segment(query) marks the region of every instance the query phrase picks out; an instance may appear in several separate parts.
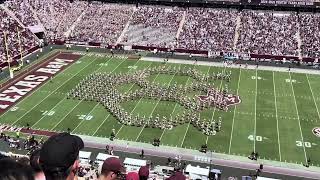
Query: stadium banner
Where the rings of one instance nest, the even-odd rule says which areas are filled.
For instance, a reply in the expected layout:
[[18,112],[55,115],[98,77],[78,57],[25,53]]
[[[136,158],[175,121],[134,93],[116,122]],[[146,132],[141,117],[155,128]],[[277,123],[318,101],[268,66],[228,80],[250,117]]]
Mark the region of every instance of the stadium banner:
[[234,61],[239,59],[239,55],[236,53],[231,52],[227,52],[226,54],[225,52],[223,58],[224,56],[224,60],[227,60]]
[[132,50],[132,46],[130,45],[125,45],[124,47],[125,48],[123,49],[128,51]]
[[140,0],[140,2],[150,3],[151,2],[158,2],[169,3],[167,2],[174,3],[179,3],[198,4],[215,5],[243,5],[262,6],[273,6],[294,7],[303,7],[320,8],[320,1],[318,0],[187,0],[147,0],[149,1],[144,0]]

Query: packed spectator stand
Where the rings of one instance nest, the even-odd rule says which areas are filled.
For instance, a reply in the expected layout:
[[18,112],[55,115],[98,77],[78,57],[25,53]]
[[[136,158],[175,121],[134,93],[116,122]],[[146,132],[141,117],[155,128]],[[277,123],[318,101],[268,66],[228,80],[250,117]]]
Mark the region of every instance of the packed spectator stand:
[[223,51],[227,52],[229,51],[233,51],[234,40],[236,24],[238,14],[237,10],[220,9],[191,8],[187,10],[186,21],[182,31],[179,37],[178,44],[178,48],[191,49],[204,50]]
[[125,33],[125,35],[123,38],[123,44],[131,44],[148,46],[163,47],[169,47],[173,46],[180,23],[182,19],[183,13],[183,9],[179,8],[156,7],[152,6],[140,6],[137,10],[133,15],[130,21],[130,25]]
[[[82,1],[54,0],[50,1],[34,0],[11,0],[2,4],[0,9],[1,21],[1,32],[8,32],[7,39],[10,58],[18,55],[19,49],[17,34],[17,26],[21,34],[21,42],[23,51],[38,45],[39,39],[29,31],[30,26],[42,26],[47,40],[53,42],[57,40],[67,42],[97,43],[103,47],[108,45],[145,46],[148,51],[148,47],[192,50],[210,52],[227,52],[264,55],[295,57],[295,59],[304,57],[319,58],[320,54],[320,36],[319,31],[320,25],[320,15],[316,13],[271,11],[261,10],[209,8],[197,7],[181,7],[140,5],[112,4],[95,1]],[[0,46],[1,61],[7,60],[5,47]],[[5,36],[1,36],[2,42]]]
[[25,28],[11,16],[3,9],[0,8],[0,35],[1,33],[0,39],[1,43],[0,50],[0,61],[5,61],[8,59],[12,60],[15,57],[20,55],[20,43],[21,45],[21,50],[23,54],[33,47],[37,46],[37,42],[38,40],[37,38],[32,32]]

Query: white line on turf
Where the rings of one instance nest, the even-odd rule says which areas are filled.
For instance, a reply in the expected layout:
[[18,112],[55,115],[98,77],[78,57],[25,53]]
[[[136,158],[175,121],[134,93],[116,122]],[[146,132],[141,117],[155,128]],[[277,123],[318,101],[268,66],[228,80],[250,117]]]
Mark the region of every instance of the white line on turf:
[[[94,62],[93,60],[92,62],[87,65],[81,69],[75,74],[71,77],[69,78],[65,81],[64,82],[64,83],[55,90],[50,92],[50,93],[47,97],[43,99],[43,101],[47,98],[52,94],[54,93],[61,87],[68,82],[74,77],[76,76],[83,70]],[[62,102],[66,99],[66,97],[64,98],[57,103],[54,107],[50,109],[50,111],[54,109],[56,107]],[[47,117],[45,116],[44,116],[40,118],[36,123],[31,126],[31,128],[35,127],[44,117]],[[20,117],[21,119],[24,115]],[[25,114],[26,115],[28,112]]]
[[[126,61],[127,60],[124,60],[116,66],[112,71],[107,74],[109,74],[113,73],[117,68],[118,70],[118,68],[122,63]],[[81,126],[83,122],[85,122],[83,119],[73,130],[71,133],[74,133],[77,128]],[[87,115],[87,116],[91,114],[100,103],[101,102],[97,102],[95,106],[93,108]],[[113,59],[111,58],[106,62],[108,63]],[[101,66],[97,71],[101,68],[104,66]]]
[[[143,98],[140,98],[138,102],[136,103],[134,108],[133,109],[130,113],[131,115],[133,113],[138,106],[138,105],[141,101]],[[116,135],[117,136],[124,126],[124,124],[123,123],[117,132]],[[158,77],[160,73],[159,72],[153,81],[154,83],[154,80]]]
[[[70,78],[59,86],[53,91],[45,97],[39,102],[37,103],[30,109],[24,114],[17,119],[17,120],[12,123],[12,125],[16,124],[17,122],[30,112],[40,104],[44,101],[50,96],[54,93],[61,87],[65,84],[72,78],[74,77],[72,77]],[[69,67],[63,70],[64,71],[71,67],[72,65],[69,66]],[[86,66],[86,67],[91,64],[91,63]]]
[[[317,112],[319,121],[320,120],[320,116],[318,108],[314,95],[313,90],[312,90],[310,82],[307,73],[306,75],[308,83],[312,96]],[[317,123],[317,120],[316,121]]]
[[[188,125],[183,138],[181,142],[181,143],[180,147],[184,146],[183,145],[188,131],[191,123],[191,119],[188,123]],[[206,74],[208,74],[210,72],[211,66],[208,68],[208,70]]]
[[[175,110],[178,105],[178,103],[176,103],[173,110],[170,114],[170,118],[172,119],[172,115],[174,114]],[[161,140],[164,134],[166,129],[164,129],[159,139]],[[186,85],[187,84],[190,78],[189,76],[185,84]]]
[[279,128],[278,112],[277,107],[277,101],[275,84],[276,84],[275,82],[274,73],[273,71],[273,82],[274,96],[275,100],[274,98],[275,108],[275,112],[276,110],[275,114],[277,122],[277,128],[278,142],[279,158],[280,162],[282,160],[281,153],[280,141]]
[[[95,135],[103,124],[105,123],[110,115],[110,112],[103,121],[98,127],[95,131],[91,136],[95,136]],[[128,92],[132,89],[134,85],[133,85],[129,88],[130,89],[125,92]],[[132,66],[136,66],[138,63],[139,62],[141,61],[139,60]],[[147,68],[151,66],[150,65],[153,63],[150,63]],[[134,68],[132,68],[127,72],[129,72]]]
[[303,144],[304,155],[305,157],[305,161],[307,164],[307,157],[305,148],[303,135],[302,132],[301,124],[299,115],[298,110],[296,99],[294,90],[292,80],[291,74],[289,71],[290,81],[290,82],[292,89],[293,96],[295,105],[296,113],[296,114],[298,118],[298,122],[300,130],[301,140]]
[[[92,108],[90,112],[86,114],[88,115],[85,116],[89,116],[95,109],[100,103],[98,103],[100,102],[96,103],[96,105]],[[82,123],[86,120],[82,120],[72,131],[71,133],[74,133],[77,128],[82,125]]]
[[256,67],[256,75],[254,76],[256,76],[255,80],[256,78],[256,82],[255,91],[256,91],[255,96],[255,115],[254,122],[255,120],[254,125],[254,152],[256,152],[256,126],[257,122],[256,124],[257,118],[257,85],[258,83],[257,78],[258,80],[257,72],[258,72]]
[[[211,122],[214,118],[214,116],[217,108],[215,107],[211,116]],[[219,92],[222,88],[223,80],[222,78],[219,86]],[[209,136],[208,134],[206,138],[206,143],[204,144],[208,144]],[[224,74],[226,70],[227,66],[225,66],[222,72],[222,74]]]
[[[17,106],[27,99],[31,97],[36,91],[37,93],[37,90],[35,90],[33,91],[21,100],[21,101],[14,105],[15,106]],[[48,83],[50,81],[48,81],[42,84],[38,87],[36,88],[39,89]],[[4,112],[4,113],[0,115],[0,118],[6,114],[6,113],[10,111],[9,108],[8,110]],[[72,66],[71,64],[70,66],[63,70],[66,70]],[[61,53],[57,54],[56,56],[60,54]],[[82,58],[84,58],[83,56]]]
[[[156,108],[161,100],[161,98],[159,98],[158,102],[157,102],[149,116],[149,117],[152,116]],[[145,127],[145,124],[141,129],[141,130],[135,140],[136,141],[137,141],[143,131]],[[174,76],[177,74],[174,74],[168,84],[168,88],[169,87],[171,83],[174,78]],[[180,63],[179,68],[181,65]]]
[[[57,127],[67,116],[66,116],[60,120],[54,127],[54,128],[50,129],[52,130]],[[114,68],[109,74],[111,73],[119,67],[122,63],[126,61],[125,59],[121,61],[122,62],[118,64],[117,67]],[[85,99],[81,99],[79,103],[70,111],[67,113],[70,114],[81,102]],[[94,70],[93,73],[98,71],[103,67],[105,66],[100,66],[100,67]],[[110,58],[109,58],[107,62],[108,62],[114,58],[112,57]],[[83,119],[82,123],[84,121]],[[97,105],[99,104],[98,102]]]
[[[235,106],[234,111],[232,122],[231,133],[230,137],[229,148],[228,152],[229,154],[231,153],[231,149],[233,134],[234,125],[235,117],[236,110],[237,106]],[[241,76],[241,67],[239,71],[239,76],[237,88],[236,95],[238,95],[239,91]]]

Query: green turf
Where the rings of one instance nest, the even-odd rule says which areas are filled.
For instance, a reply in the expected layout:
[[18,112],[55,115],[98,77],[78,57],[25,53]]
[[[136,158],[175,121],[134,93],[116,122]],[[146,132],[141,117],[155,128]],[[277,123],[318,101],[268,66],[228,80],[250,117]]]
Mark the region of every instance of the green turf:
[[[210,81],[218,88],[223,88],[227,83],[231,93],[240,95],[242,101],[239,105],[231,107],[225,112],[211,108],[200,113],[201,119],[208,120],[222,118],[222,131],[213,136],[207,136],[188,123],[180,125],[170,130],[164,130],[153,128],[126,126],[121,124],[100,104],[96,102],[90,102],[66,98],[66,93],[73,89],[77,83],[90,74],[96,72],[121,73],[131,73],[149,67],[163,66],[164,64],[155,62],[128,60],[113,58],[93,57],[85,56],[78,60],[81,63],[75,63],[54,77],[53,81],[43,85],[36,91],[18,103],[15,110],[10,110],[0,116],[0,123],[25,127],[28,122],[33,128],[60,131],[66,131],[69,127],[73,133],[93,136],[106,137],[110,136],[112,129],[115,129],[118,139],[123,139],[151,143],[154,138],[161,138],[161,144],[186,148],[199,149],[201,145],[208,143],[210,151],[246,156],[254,150],[258,151],[262,158],[285,162],[304,163],[309,156],[312,160],[312,164],[319,166],[320,162],[320,147],[319,138],[312,134],[312,129],[320,126],[319,112],[320,102],[320,76],[316,75],[241,69],[179,64],[165,64],[165,66],[195,68],[204,74],[225,71],[232,71],[232,79],[229,83],[220,80]],[[174,117],[183,112],[184,108],[177,103],[142,98],[120,104],[127,112],[147,117],[159,115],[169,118]],[[196,81],[190,77],[174,75],[158,74],[148,77],[149,81],[165,86],[172,84],[186,85]],[[123,93],[141,88],[133,83],[116,86],[118,90]],[[203,92],[187,92],[186,96],[193,98]]]

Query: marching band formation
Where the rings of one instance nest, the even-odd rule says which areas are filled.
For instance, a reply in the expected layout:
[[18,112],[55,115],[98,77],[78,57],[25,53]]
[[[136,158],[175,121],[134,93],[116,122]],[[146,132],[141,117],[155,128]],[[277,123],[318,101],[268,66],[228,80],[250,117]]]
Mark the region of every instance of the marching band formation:
[[[217,120],[210,119],[208,120],[200,118],[200,112],[211,107],[226,111],[228,110],[228,102],[227,104],[228,90],[226,86],[223,90],[213,88],[214,84],[207,81],[212,80],[224,80],[229,82],[231,78],[231,71],[228,73],[221,73],[205,75],[195,69],[189,68],[180,68],[164,66],[159,66],[136,71],[132,73],[121,73],[117,74],[99,73],[92,74],[83,79],[74,89],[69,92],[67,97],[82,100],[99,102],[122,124],[141,127],[148,127],[164,129],[171,129],[175,126],[190,123],[199,130],[208,135],[214,135],[221,130],[222,120],[220,116]],[[150,115],[149,117],[128,113],[125,109],[121,107],[121,103],[128,101],[134,100],[144,98],[157,100],[177,102],[186,109],[182,113],[170,118],[165,116],[161,117],[158,115]],[[189,85],[183,86],[176,83],[171,84],[167,87],[163,87],[159,83],[149,82],[146,77],[158,74],[165,74],[187,76],[197,80]],[[141,88],[137,90],[121,93],[117,90],[117,86],[128,83],[132,83],[136,84]],[[186,96],[186,94],[195,91],[202,91],[208,95],[191,98]]]

